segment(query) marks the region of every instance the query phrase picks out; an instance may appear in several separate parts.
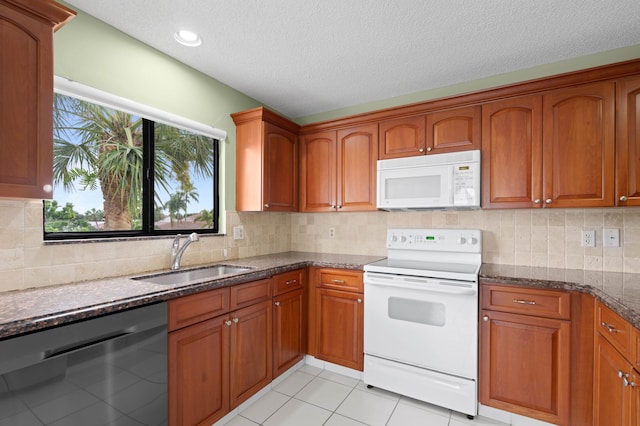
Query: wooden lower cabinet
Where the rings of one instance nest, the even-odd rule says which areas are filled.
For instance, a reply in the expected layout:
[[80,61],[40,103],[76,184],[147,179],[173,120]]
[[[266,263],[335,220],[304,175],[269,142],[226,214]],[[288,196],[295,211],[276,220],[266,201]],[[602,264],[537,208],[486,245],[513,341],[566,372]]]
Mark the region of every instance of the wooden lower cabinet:
[[212,319],[169,333],[168,344],[169,369],[168,373],[169,393],[169,425],[209,425],[224,416],[229,410],[229,327],[224,323],[228,319],[226,315]]
[[306,337],[304,315],[304,293],[302,289],[299,289],[274,297],[273,302],[273,377],[275,378],[303,359],[306,352],[306,347],[305,343]]
[[627,360],[608,342],[599,334],[596,339],[594,383],[594,425],[599,426],[611,425],[636,426],[639,419],[637,418],[639,392],[636,385],[631,387],[631,383],[638,383],[637,375]]
[[570,293],[494,285],[484,285],[482,289],[480,332],[479,373],[479,400],[482,404],[563,426],[570,424],[571,386],[571,322],[567,319],[570,315],[566,300],[570,300]]
[[362,371],[364,363],[363,344],[364,316],[364,296],[363,273],[359,271],[330,268],[319,268],[311,267],[309,272],[311,288],[308,304],[308,353],[316,358],[350,368]]
[[363,294],[319,288],[317,292],[317,358],[357,370],[363,371],[363,323],[364,319]]
[[265,301],[231,313],[230,337],[230,408],[234,408],[271,382],[272,378],[272,310],[270,301]]
[[[169,383],[169,426],[211,425],[272,381],[272,325],[271,280],[267,279],[175,299],[169,302],[169,333],[168,337]],[[230,312],[229,308],[244,306]]]
[[594,425],[610,425],[637,426],[640,421],[640,374],[637,369],[638,363],[638,339],[640,332],[616,313],[601,303],[597,301],[595,320],[594,381],[593,404]]

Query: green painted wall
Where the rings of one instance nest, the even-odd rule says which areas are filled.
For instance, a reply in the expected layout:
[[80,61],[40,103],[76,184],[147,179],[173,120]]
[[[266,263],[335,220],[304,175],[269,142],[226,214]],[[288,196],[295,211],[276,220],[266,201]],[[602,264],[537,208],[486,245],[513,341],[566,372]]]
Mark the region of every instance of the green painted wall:
[[235,210],[235,126],[230,117],[231,113],[260,106],[259,102],[189,67],[130,37],[110,26],[80,11],[77,16],[54,34],[54,71],[56,75],[126,98],[228,131],[227,139],[221,144],[222,150],[221,172],[224,177],[225,187],[221,189],[221,199],[226,210]]

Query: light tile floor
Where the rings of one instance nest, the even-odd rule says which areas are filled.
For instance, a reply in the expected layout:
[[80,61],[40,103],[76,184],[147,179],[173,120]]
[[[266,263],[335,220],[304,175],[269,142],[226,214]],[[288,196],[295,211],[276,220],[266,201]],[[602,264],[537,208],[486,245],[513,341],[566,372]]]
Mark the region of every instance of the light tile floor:
[[361,426],[365,425],[374,426],[502,426],[506,424],[479,416],[470,421],[465,415],[376,388],[368,389],[362,381],[305,364],[256,401],[226,423],[226,426]]

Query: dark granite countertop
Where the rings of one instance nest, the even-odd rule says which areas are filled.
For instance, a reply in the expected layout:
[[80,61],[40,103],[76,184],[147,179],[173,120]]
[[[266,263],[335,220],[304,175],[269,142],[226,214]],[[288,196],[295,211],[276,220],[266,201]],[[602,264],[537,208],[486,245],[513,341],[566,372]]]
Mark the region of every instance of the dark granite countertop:
[[492,264],[483,264],[480,273],[480,283],[500,283],[541,288],[563,289],[587,293],[592,295],[640,330],[640,274],[548,268]]
[[[368,256],[295,252],[286,252],[277,254],[221,261],[216,263],[252,267],[249,271],[205,282],[168,285],[132,280],[131,276],[110,278],[106,279],[0,293],[0,339],[6,338],[47,328],[153,303],[165,301],[178,297],[211,289],[257,280],[301,267],[314,266],[362,270],[365,264],[380,260],[380,256]],[[142,273],[135,276],[148,275],[152,273]]]

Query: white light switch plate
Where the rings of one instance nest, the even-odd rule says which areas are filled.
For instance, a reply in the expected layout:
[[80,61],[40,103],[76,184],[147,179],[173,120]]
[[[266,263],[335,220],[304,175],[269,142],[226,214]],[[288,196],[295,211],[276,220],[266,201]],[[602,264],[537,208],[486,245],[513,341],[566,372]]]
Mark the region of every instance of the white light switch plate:
[[604,247],[618,247],[620,246],[619,235],[619,229],[604,229],[603,234],[603,243]]

